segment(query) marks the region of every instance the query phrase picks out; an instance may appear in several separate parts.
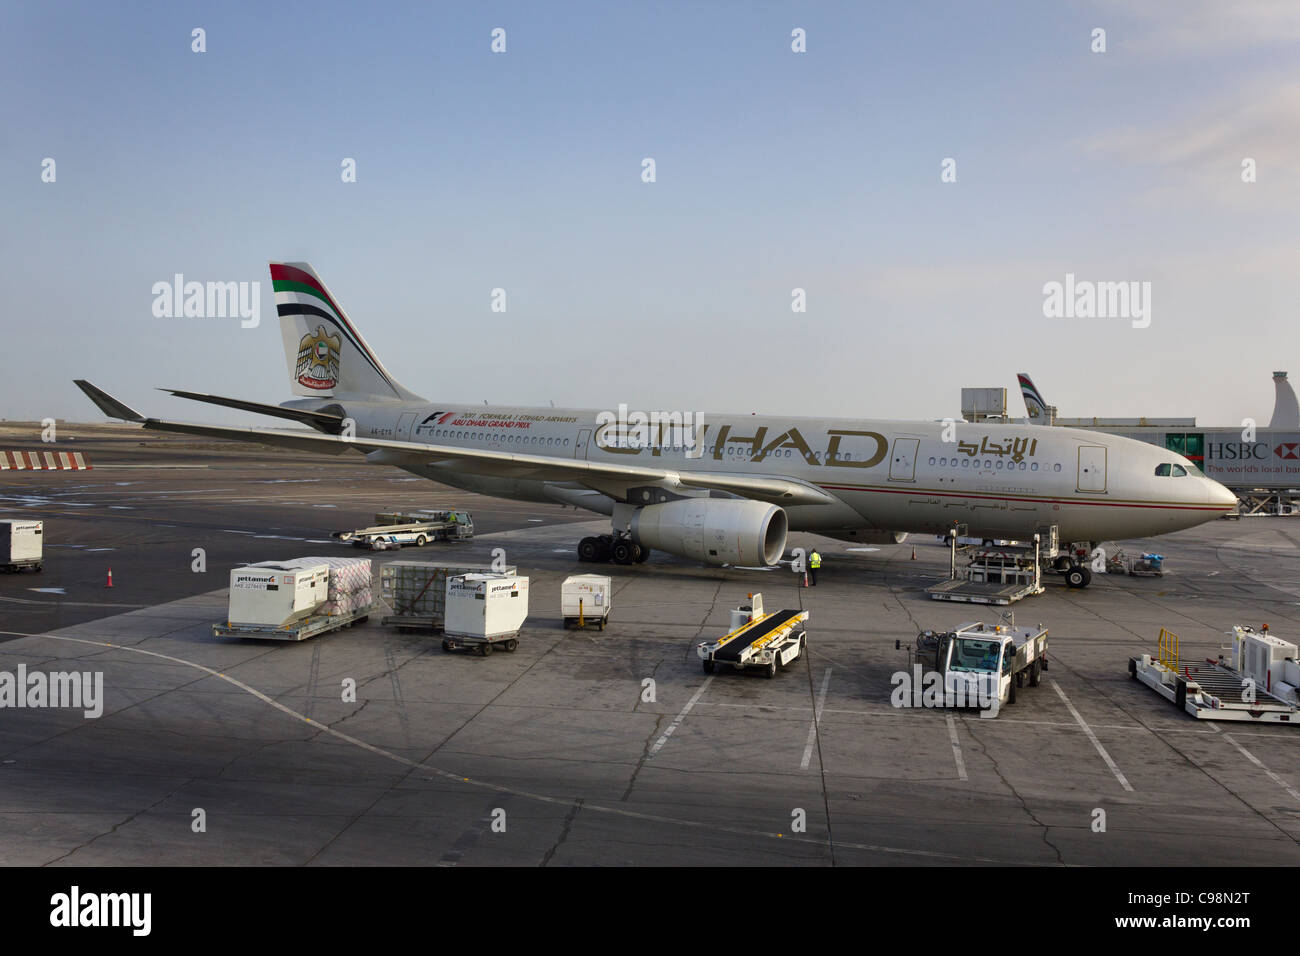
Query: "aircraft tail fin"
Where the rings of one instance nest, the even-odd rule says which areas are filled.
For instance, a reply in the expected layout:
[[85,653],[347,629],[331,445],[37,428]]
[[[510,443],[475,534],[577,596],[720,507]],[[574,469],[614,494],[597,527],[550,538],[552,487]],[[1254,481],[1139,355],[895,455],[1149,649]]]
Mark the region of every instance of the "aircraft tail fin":
[[374,400],[421,400],[418,396],[401,386],[387,371],[310,265],[304,262],[287,263],[271,262],[270,269],[289,375],[294,395],[316,397],[347,397]]
[[1051,425],[1053,416],[1027,373],[1018,373],[1018,379],[1028,414],[1029,420],[1032,424]]

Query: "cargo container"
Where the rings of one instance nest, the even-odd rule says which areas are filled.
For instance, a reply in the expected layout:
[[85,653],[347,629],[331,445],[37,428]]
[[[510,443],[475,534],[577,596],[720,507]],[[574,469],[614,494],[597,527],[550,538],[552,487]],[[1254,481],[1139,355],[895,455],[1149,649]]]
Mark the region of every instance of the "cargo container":
[[38,573],[42,570],[43,554],[43,522],[30,520],[0,520],[0,568],[6,572],[16,572],[29,567]]
[[527,617],[529,579],[511,574],[467,574],[451,576],[447,580],[444,651],[459,647],[474,647],[487,656],[493,645],[500,642],[508,652],[517,649],[517,635]]
[[412,561],[391,561],[380,568],[381,595],[391,612],[382,619],[382,624],[408,628],[438,628],[442,626],[445,611],[446,581],[449,576],[473,573],[515,573],[517,567],[509,565],[494,569],[490,564],[470,564],[463,561],[422,562]]
[[569,575],[562,584],[561,610],[564,627],[594,625],[601,630],[605,628],[611,608],[612,596],[612,579],[607,576],[592,574]]
[[267,562],[233,569],[231,573],[227,624],[280,627],[308,616],[325,602],[328,596],[329,566],[323,563],[298,567],[288,564]]

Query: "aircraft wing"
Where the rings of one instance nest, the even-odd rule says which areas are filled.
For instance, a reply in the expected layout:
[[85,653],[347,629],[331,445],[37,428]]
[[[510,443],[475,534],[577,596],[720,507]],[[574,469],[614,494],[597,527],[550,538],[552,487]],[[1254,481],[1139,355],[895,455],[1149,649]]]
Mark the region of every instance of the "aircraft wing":
[[368,438],[354,438],[297,431],[209,425],[148,418],[87,381],[75,379],[75,384],[109,417],[139,423],[146,429],[257,443],[327,454],[362,453],[373,463],[397,465],[447,463],[451,469],[458,465],[472,466],[477,475],[556,481],[575,481],[620,498],[618,490],[644,483],[669,488],[711,489],[782,505],[834,503],[835,498],[811,484],[781,477],[681,472],[661,467],[587,461],[577,459]]

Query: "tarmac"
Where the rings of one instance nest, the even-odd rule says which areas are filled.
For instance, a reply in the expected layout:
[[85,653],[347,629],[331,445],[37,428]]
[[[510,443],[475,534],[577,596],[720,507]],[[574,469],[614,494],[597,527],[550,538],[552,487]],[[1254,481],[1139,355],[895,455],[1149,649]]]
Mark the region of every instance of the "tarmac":
[[[128,427],[68,426],[59,447],[89,454],[92,472],[0,472],[0,516],[45,519],[46,562],[43,574],[0,575],[0,670],[102,672],[105,710],[97,719],[69,707],[0,711],[0,860],[19,865],[953,865],[1294,865],[1300,862],[1300,732],[1289,726],[1197,722],[1128,677],[1128,658],[1152,652],[1161,626],[1179,633],[1184,660],[1217,656],[1232,623],[1266,624],[1283,640],[1300,635],[1300,518],[1225,520],[1157,539],[1118,543],[1130,555],[1153,549],[1167,556],[1163,579],[1097,575],[1085,591],[1049,577],[1047,593],[1013,605],[1017,621],[1050,628],[1050,671],[993,720],[972,712],[891,707],[892,674],[907,670],[916,632],[997,618],[998,609],[930,601],[923,588],[946,576],[949,552],[933,537],[873,548],[793,533],[789,547],[816,545],[826,560],[815,589],[787,570],[712,569],[658,552],[634,567],[580,565],[573,552],[580,537],[607,529],[607,521],[572,509],[480,498],[364,463],[142,434]],[[227,570],[237,563],[310,554],[489,561],[496,547],[530,579],[530,616],[516,653],[443,652],[440,635],[366,623],[297,643],[213,638],[210,625],[225,618]],[[808,653],[773,679],[728,671],[704,675],[693,645],[727,631],[729,610],[761,591],[767,608],[808,609]],[[393,507],[466,507],[476,520],[473,541],[369,554],[331,541],[328,531],[371,523],[375,511]],[[607,630],[564,630],[559,615],[560,582],[569,574],[594,571],[614,578],[613,610]],[[32,431],[10,426],[3,448],[31,448]],[[194,548],[203,549],[206,571],[194,571]]]

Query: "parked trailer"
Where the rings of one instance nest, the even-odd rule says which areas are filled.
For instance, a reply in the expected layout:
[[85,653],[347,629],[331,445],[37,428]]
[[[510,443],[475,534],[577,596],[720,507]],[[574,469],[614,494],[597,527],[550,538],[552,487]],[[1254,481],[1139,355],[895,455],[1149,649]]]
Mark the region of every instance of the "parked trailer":
[[699,642],[696,649],[705,673],[713,673],[718,664],[728,665],[737,670],[758,669],[769,679],[774,677],[777,671],[798,659],[806,646],[806,624],[810,613],[802,610],[786,610],[764,613],[761,593],[750,596],[752,604],[732,610],[731,630],[719,640]]
[[1176,634],[1162,628],[1157,639],[1157,657],[1146,654],[1129,660],[1129,674],[1196,719],[1300,725],[1300,698],[1296,695],[1300,682],[1300,667],[1297,663],[1297,645],[1272,637],[1264,626],[1259,632],[1248,626],[1234,626],[1229,633],[1233,643],[1216,662],[1207,658],[1203,663],[1186,663],[1179,661],[1180,641]]
[[370,559],[330,557],[301,558],[255,564],[232,570],[227,621],[212,625],[213,636],[298,641],[365,621],[374,609],[372,565]]
[[562,584],[561,611],[565,628],[592,625],[604,630],[611,610],[612,596],[612,580],[609,576],[590,574],[579,574],[567,577]]
[[7,572],[19,572],[26,568],[30,568],[35,572],[41,572],[43,567],[43,521],[21,520],[0,520],[0,570]]
[[1027,683],[1033,688],[1040,684],[1042,671],[1048,668],[1048,630],[1042,626],[1023,627],[972,622],[949,632],[923,631],[916,639],[917,662],[938,673],[943,681],[943,705],[947,707],[972,707],[990,709],[1017,702],[1017,689]]
[[529,579],[511,574],[467,574],[448,577],[446,587],[446,606],[443,647],[446,652],[463,647],[476,649],[484,656],[490,654],[494,645],[500,645],[508,652],[516,651],[518,644],[518,635],[527,617]]
[[229,622],[214,624],[211,633],[217,637],[231,637],[294,641],[300,641],[314,636],[365,622],[374,605],[340,615],[314,615],[294,621],[279,627],[268,625],[240,624]]

